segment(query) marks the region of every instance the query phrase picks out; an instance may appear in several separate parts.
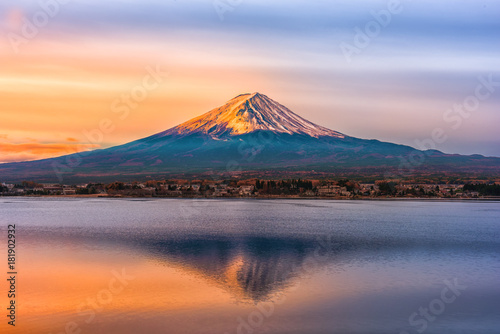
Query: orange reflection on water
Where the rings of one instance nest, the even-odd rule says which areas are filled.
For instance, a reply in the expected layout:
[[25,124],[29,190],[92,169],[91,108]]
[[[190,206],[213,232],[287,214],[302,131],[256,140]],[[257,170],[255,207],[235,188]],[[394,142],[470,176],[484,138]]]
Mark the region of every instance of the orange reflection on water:
[[[22,260],[19,265],[22,269],[18,276],[18,324],[15,333],[58,333],[65,330],[67,322],[73,322],[82,328],[97,328],[107,317],[128,314],[138,318],[146,317],[150,314],[160,312],[174,313],[180,311],[201,309],[209,305],[216,307],[229,303],[231,299],[228,294],[205,281],[185,274],[181,270],[157,263],[141,255],[132,255],[124,249],[96,249],[83,252],[74,249],[39,247],[31,246],[23,250]],[[4,306],[8,303],[6,294],[2,294],[0,301]]]
[[[290,318],[284,325],[281,318],[323,300],[340,299],[347,295],[345,287],[350,283],[340,277],[322,282],[315,278],[314,282],[309,282],[309,277],[322,267],[306,266],[308,256],[290,245],[279,247],[270,252],[262,252],[269,246],[260,239],[238,244],[210,240],[181,242],[142,243],[139,247],[122,243],[115,244],[110,242],[97,243],[86,240],[67,238],[45,245],[37,239],[24,242],[22,264],[19,283],[19,326],[15,329],[15,333],[80,333],[137,333],[146,328],[149,333],[227,333],[237,332],[239,319],[250,317],[260,304],[277,311],[268,322],[276,326],[291,326]],[[335,288],[326,295],[311,294],[309,285],[315,287],[326,285]],[[258,251],[248,251],[257,244]],[[305,274],[306,278],[299,281],[298,277]]]

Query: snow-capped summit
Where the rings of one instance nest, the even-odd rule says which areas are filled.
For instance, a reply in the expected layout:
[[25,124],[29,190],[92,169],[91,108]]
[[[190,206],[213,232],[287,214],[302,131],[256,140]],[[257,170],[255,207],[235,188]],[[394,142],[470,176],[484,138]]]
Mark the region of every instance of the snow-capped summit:
[[245,134],[260,130],[271,131],[277,133],[297,134],[308,135],[315,138],[326,136],[340,138],[345,138],[343,134],[320,126],[308,121],[294,113],[284,106],[264,95],[256,92],[251,94],[242,94],[232,99],[222,106],[212,110],[200,116],[190,120],[164,132],[162,135],[201,133],[207,134],[215,138]]

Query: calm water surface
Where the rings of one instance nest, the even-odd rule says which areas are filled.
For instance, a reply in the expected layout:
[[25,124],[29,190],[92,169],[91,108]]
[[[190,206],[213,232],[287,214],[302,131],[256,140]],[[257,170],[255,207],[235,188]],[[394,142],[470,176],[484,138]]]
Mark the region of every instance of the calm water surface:
[[[0,326],[0,332],[25,333],[121,333],[176,333],[231,334],[237,333],[310,334],[343,333],[468,333],[500,333],[500,202],[380,201],[244,200],[43,199],[0,198],[1,249],[7,250],[5,233],[8,224],[15,223],[17,228],[18,268],[18,317],[15,331],[7,327],[5,319]],[[7,293],[1,292],[0,303],[8,305]]]

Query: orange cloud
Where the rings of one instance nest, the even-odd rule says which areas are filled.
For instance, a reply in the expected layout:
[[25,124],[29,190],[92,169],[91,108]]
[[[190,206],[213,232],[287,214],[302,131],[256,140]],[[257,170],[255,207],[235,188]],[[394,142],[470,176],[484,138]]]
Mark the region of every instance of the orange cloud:
[[66,144],[54,143],[50,144],[38,143],[26,143],[16,144],[4,142],[0,142],[0,163],[36,160],[60,156],[89,150],[99,148],[101,145],[91,144]]

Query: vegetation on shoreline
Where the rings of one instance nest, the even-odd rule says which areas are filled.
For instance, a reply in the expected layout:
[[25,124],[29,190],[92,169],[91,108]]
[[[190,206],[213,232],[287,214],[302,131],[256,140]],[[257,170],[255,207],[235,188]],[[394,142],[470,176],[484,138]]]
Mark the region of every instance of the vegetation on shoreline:
[[251,197],[280,197],[355,198],[472,198],[500,196],[500,182],[478,182],[461,184],[439,183],[417,183],[406,181],[397,181],[377,180],[372,183],[364,183],[347,179],[327,180],[309,180],[297,179],[265,180],[256,178],[245,180],[154,180],[143,182],[132,182],[92,183],[76,185],[42,184],[31,181],[24,181],[19,184],[0,184],[0,195],[7,196],[26,196],[83,195],[119,197],[123,196],[130,197]]

